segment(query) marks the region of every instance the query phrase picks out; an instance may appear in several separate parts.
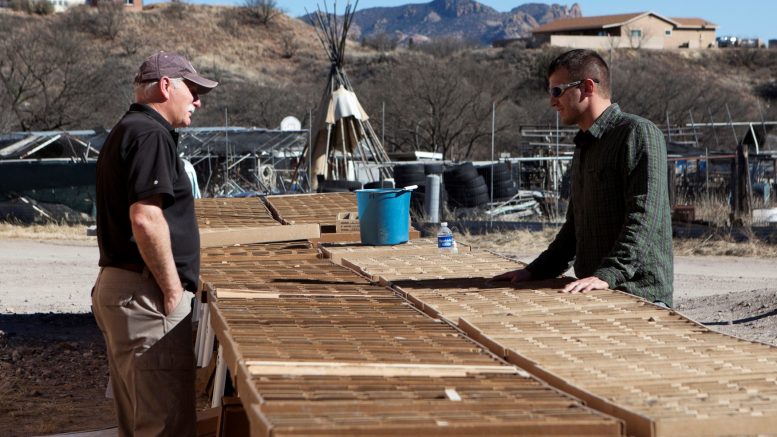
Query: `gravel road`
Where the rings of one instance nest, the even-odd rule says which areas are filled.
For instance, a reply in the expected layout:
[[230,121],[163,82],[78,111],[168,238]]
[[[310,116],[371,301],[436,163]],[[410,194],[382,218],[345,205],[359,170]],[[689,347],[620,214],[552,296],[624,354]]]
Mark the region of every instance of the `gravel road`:
[[63,313],[90,313],[90,292],[98,271],[97,263],[99,256],[96,240],[90,241],[39,241],[7,239],[0,241],[0,314]]
[[[41,241],[6,239],[0,241],[0,314],[63,313],[90,313],[90,291],[98,271],[97,262],[99,255],[95,240],[88,241]],[[677,302],[714,295],[757,290],[777,293],[777,259],[767,259],[717,256],[699,257],[680,256],[675,258],[675,298]],[[537,254],[521,254],[516,258],[526,262],[531,261]]]

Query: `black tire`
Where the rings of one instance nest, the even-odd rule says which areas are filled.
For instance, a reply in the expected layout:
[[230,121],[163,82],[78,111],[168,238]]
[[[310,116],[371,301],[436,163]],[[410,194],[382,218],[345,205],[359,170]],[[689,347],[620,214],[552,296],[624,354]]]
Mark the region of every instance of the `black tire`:
[[471,196],[482,194],[488,194],[488,189],[484,184],[479,186],[471,187],[451,187],[448,192],[455,192],[458,197],[462,197]]
[[424,164],[424,170],[426,175],[435,174],[439,175],[443,174],[444,169],[444,165],[440,163],[426,163],[428,164]]
[[318,191],[320,193],[333,193],[346,192],[350,192],[355,191],[345,187],[328,187],[324,186],[326,187],[320,187]]
[[469,181],[478,177],[477,171],[471,162],[466,162],[457,166],[456,166],[444,171],[444,178],[446,182],[463,183]]
[[327,192],[345,192],[354,191],[362,188],[362,184],[358,181],[338,180],[324,180],[322,184],[320,184],[318,192],[326,193]]
[[486,184],[484,180],[481,176],[479,176],[471,180],[464,182],[446,182],[445,186],[457,191],[480,191],[488,189]]
[[480,194],[476,195],[471,195],[463,197],[458,197],[454,198],[453,196],[449,197],[449,201],[448,204],[453,207],[474,207],[486,204],[490,200],[487,194]]
[[482,176],[483,176],[487,183],[490,183],[492,174],[493,174],[494,183],[495,182],[508,180],[512,180],[512,176],[510,170],[506,166],[506,164],[502,164],[501,166],[495,166],[492,172],[491,166],[479,167],[477,172]]
[[372,182],[369,182],[365,183],[363,187],[364,189],[385,188],[394,188],[394,184],[393,184],[389,181],[376,181]]
[[425,185],[425,179],[424,166],[419,164],[407,164],[405,165],[399,165],[394,167],[394,178],[396,187],[402,187],[412,185]]
[[414,177],[418,175],[424,176],[424,165],[418,164],[404,164],[394,166],[393,170],[395,179],[400,176]]

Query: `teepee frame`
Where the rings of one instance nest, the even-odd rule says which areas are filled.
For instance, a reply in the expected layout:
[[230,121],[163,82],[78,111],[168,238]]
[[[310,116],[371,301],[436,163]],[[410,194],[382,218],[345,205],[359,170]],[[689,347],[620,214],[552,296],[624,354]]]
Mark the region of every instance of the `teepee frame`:
[[[336,1],[334,5],[335,10],[330,14],[324,1],[324,13],[319,6],[316,14],[309,14],[317,35],[328,55],[331,65],[327,85],[324,90],[312,131],[312,143],[306,152],[305,160],[308,166],[311,188],[316,189],[320,178],[326,179],[356,180],[357,174],[356,169],[360,166],[372,166],[377,168],[380,179],[392,177],[391,167],[387,165],[390,161],[378,137],[370,124],[368,116],[359,103],[352,86],[343,68],[348,30],[351,26],[358,1],[352,7],[349,0],[346,5],[344,13],[340,21],[336,15]],[[375,179],[373,172],[364,171],[370,181]]]

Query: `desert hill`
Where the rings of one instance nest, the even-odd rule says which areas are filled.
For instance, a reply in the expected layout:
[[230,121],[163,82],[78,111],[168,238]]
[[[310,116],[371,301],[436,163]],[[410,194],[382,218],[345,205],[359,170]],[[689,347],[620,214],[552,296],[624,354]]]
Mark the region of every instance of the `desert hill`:
[[373,38],[379,35],[386,34],[403,44],[412,39],[417,42],[452,37],[488,46],[495,40],[529,36],[532,28],[559,18],[575,17],[582,16],[581,9],[576,3],[569,7],[556,4],[529,3],[518,6],[507,12],[499,12],[494,9],[474,0],[434,0],[428,3],[410,4],[393,7],[366,8],[356,12],[354,34],[360,38]]
[[[205,97],[203,107],[195,116],[195,126],[240,126],[277,127],[283,116],[296,115],[306,126],[322,95],[330,63],[310,24],[281,14],[265,25],[244,8],[177,4],[152,5],[139,13],[116,13],[108,8],[76,8],[66,13],[47,16],[27,15],[0,9],[0,28],[11,29],[10,35],[0,41],[0,133],[27,130],[110,128],[132,100],[130,83],[137,67],[146,56],[158,50],[177,50],[189,55],[200,72],[221,82],[221,86]],[[447,158],[477,157],[490,148],[491,106],[497,104],[497,150],[510,151],[520,140],[520,125],[556,125],[545,91],[545,71],[550,60],[564,49],[556,48],[475,48],[451,39],[392,50],[376,50],[355,40],[349,43],[345,67],[377,131],[385,134],[387,150],[433,149],[445,152]],[[640,114],[661,125],[689,123],[691,112],[695,121],[727,121],[727,106],[733,120],[777,120],[777,58],[769,50],[719,49],[698,51],[620,50],[603,54],[612,66],[614,97],[624,110]]]

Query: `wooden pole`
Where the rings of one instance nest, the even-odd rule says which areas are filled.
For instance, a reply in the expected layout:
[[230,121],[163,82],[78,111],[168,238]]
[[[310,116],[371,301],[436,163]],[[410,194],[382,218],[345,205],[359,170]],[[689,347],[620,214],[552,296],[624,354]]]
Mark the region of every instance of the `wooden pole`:
[[750,183],[748,157],[748,149],[746,145],[738,144],[735,162],[736,173],[734,175],[736,187],[735,194],[735,218],[738,223],[749,222],[750,216],[752,209],[752,188]]

